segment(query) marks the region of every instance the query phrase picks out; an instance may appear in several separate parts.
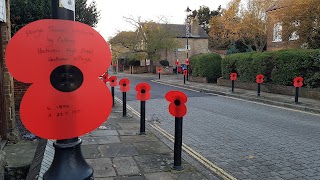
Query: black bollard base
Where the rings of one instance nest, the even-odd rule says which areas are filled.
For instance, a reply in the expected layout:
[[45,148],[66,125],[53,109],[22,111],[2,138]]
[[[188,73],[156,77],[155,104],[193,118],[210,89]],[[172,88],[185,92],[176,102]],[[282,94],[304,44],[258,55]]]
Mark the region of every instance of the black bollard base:
[[180,171],[184,169],[185,168],[181,165],[179,166],[173,166],[172,169],[178,171]]
[[84,159],[83,155],[82,155],[80,146],[82,142],[79,138],[76,142],[69,142],[65,144],[63,143],[54,143],[55,152],[53,161],[50,167],[46,173],[44,175],[43,179],[46,180],[67,180],[65,179],[72,180],[93,180],[93,170],[87,163]]
[[146,132],[140,132],[139,135],[146,135]]

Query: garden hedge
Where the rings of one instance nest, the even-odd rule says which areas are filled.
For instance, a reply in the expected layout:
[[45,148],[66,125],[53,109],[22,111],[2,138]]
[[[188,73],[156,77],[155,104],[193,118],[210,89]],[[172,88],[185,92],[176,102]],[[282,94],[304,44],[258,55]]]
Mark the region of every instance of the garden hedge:
[[212,53],[208,53],[210,54],[201,54],[193,56],[190,59],[190,66],[192,70],[192,76],[205,77],[207,78],[208,82],[213,82],[217,80],[221,75],[221,61],[222,59],[220,55]]
[[258,74],[263,74],[265,77],[265,82],[268,82],[280,85],[293,85],[293,79],[298,76],[302,76],[304,79],[304,86],[313,88],[320,87],[320,49],[308,50],[299,49],[297,50],[283,50],[271,52],[257,52],[243,53],[228,55],[223,59],[221,64],[222,70],[222,76],[228,80],[230,73],[234,72],[238,73],[238,80],[245,82],[255,82],[255,76]]

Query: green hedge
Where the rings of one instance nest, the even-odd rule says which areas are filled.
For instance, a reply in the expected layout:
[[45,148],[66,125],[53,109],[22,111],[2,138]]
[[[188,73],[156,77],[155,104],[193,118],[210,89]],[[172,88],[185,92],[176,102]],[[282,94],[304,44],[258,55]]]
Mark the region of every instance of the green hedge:
[[217,80],[221,75],[221,61],[222,59],[220,55],[212,53],[208,54],[201,54],[193,56],[190,59],[190,66],[192,70],[192,76],[205,77],[206,77],[209,82],[213,82]]
[[304,85],[308,87],[320,87],[320,49],[312,50],[304,50],[301,49],[297,50],[284,50],[272,52],[256,52],[236,54],[226,56],[222,61],[222,77],[229,79],[229,75],[232,71],[238,73],[238,80],[245,82],[255,82],[255,76],[258,74],[264,74],[265,78],[265,82],[270,82],[275,84],[284,85],[293,85],[293,79],[298,76],[302,76],[304,79]]

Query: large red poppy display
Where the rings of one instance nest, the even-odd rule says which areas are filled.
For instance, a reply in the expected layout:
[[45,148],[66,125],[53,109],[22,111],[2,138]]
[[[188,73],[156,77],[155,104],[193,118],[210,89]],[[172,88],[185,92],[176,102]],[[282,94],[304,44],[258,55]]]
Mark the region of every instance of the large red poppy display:
[[130,89],[130,83],[129,79],[125,78],[124,78],[119,81],[120,91],[124,92],[128,92]]
[[298,77],[294,78],[294,86],[297,87],[302,87],[303,85],[303,78],[301,77]]
[[165,96],[166,100],[170,102],[169,109],[170,114],[175,117],[179,117],[179,118],[184,116],[187,112],[187,108],[185,104],[187,101],[187,97],[183,92],[179,91],[169,91]]
[[150,94],[151,86],[147,83],[142,82],[144,83],[139,83],[136,87],[137,94],[136,96],[138,100],[143,101],[149,100],[151,95]]
[[259,84],[263,83],[264,79],[264,75],[260,74],[259,73],[256,77],[256,82]]
[[111,54],[110,49],[107,43],[99,33],[89,26],[81,23],[72,21],[47,19],[33,22],[25,26],[17,32],[9,42],[6,51],[6,63],[9,71],[14,78],[22,82],[32,84],[26,92],[22,100],[20,107],[21,119],[26,128],[37,136],[47,139],[65,139],[77,137],[89,132],[100,126],[108,117],[112,108],[112,100],[110,91],[98,78],[110,66],[111,58]]

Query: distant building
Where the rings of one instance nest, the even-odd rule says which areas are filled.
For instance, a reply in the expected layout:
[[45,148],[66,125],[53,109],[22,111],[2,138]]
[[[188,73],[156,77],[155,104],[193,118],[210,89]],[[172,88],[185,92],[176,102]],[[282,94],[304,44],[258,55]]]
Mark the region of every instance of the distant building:
[[[179,45],[178,49],[175,50],[177,51],[165,51],[161,53],[161,60],[165,60],[165,59],[169,61],[170,66],[174,66],[177,59],[178,59],[180,63],[185,63],[185,62],[187,58],[186,48],[187,42],[187,36],[186,32],[187,26],[186,24],[160,24],[161,26],[170,31],[174,33],[175,33]],[[207,53],[209,52],[208,45],[209,41],[209,37],[207,33],[205,31],[199,24],[197,17],[196,18],[192,18],[191,21],[190,25],[188,25],[189,31],[189,35],[188,40],[189,50],[188,54],[189,58],[193,55],[203,53]]]
[[281,19],[281,12],[283,8],[288,8],[288,5],[290,5],[290,1],[286,0],[279,0],[278,2],[271,7],[266,11],[268,17],[267,32],[267,51],[272,51],[290,48],[292,47],[292,42],[297,39],[299,38],[295,33],[294,31],[289,39],[284,39],[283,36],[282,32],[284,27],[283,27]]

